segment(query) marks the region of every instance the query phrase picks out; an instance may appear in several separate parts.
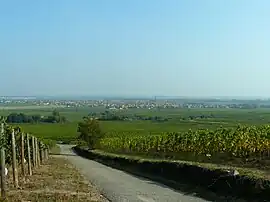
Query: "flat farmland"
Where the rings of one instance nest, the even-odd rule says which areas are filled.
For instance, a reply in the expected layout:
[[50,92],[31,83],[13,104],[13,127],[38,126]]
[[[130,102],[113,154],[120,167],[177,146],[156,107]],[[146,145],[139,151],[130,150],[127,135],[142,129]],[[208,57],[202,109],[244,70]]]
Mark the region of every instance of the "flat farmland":
[[[240,123],[246,125],[255,125],[268,124],[270,121],[270,110],[266,109],[252,109],[248,110],[244,109],[161,109],[157,110],[139,109],[131,109],[127,110],[113,112],[119,115],[132,116],[136,115],[147,116],[159,116],[168,118],[168,121],[164,122],[147,121],[143,120],[119,121],[99,121],[104,132],[106,132],[107,136],[117,136],[123,133],[127,135],[149,135],[153,134],[155,135],[167,132],[184,132],[190,129],[194,130],[201,129],[215,129],[221,126],[223,127],[230,128],[236,127]],[[107,109],[100,107],[95,108],[85,107],[79,108],[57,108],[61,115],[67,118],[67,123],[59,124],[47,124],[43,123],[33,124],[19,124],[25,131],[33,133],[41,137],[56,140],[70,141],[76,139],[77,135],[77,124],[82,118],[90,113],[102,113]],[[23,113],[29,115],[39,114],[45,116],[49,116],[52,112],[54,108],[38,108],[34,106],[21,107],[17,108],[11,105],[11,108],[6,108],[0,111],[0,115],[7,115],[10,113]]]

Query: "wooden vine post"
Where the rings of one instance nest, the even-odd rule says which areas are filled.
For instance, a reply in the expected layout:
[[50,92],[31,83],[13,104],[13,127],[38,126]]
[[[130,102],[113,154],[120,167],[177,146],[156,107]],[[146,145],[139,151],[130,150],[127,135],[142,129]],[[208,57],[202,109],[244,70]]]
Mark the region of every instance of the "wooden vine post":
[[39,140],[38,139],[37,145],[38,143],[38,155],[39,167],[41,164],[41,146],[40,148],[41,144]]
[[40,164],[42,164],[42,157],[43,159],[42,154],[43,156],[42,151],[42,142],[39,141],[39,154],[40,160]]
[[[1,145],[1,152],[0,150],[1,154],[0,153],[1,161],[1,199],[4,200],[5,200],[6,196],[6,181],[5,164],[5,152],[4,147],[5,146]],[[1,139],[5,138],[4,137],[4,123],[1,123]]]
[[47,161],[48,159],[48,150],[47,146],[45,146],[44,155],[45,160]]
[[39,158],[39,149],[38,144],[38,140],[35,136],[35,141],[36,155],[36,164],[39,168],[40,165]]
[[41,165],[41,151],[40,142],[39,139],[37,143],[38,145],[38,153],[39,159],[38,157],[39,165]]
[[5,152],[4,148],[1,148],[1,198],[4,199],[5,199],[6,195],[6,177],[5,173],[6,175],[5,170]]
[[46,146],[43,142],[43,154],[44,162],[46,162],[47,161],[46,156]]
[[34,137],[35,141],[35,147],[36,161],[36,167],[38,167],[39,166],[38,161],[38,148],[37,139],[38,138]]
[[46,147],[46,159],[49,160],[49,149],[50,148]]
[[42,144],[43,148],[42,146],[43,155],[43,159],[44,163],[47,161],[46,156],[46,146],[43,142]]
[[19,187],[18,182],[17,164],[16,159],[16,147],[15,136],[15,132],[13,128],[12,130],[12,134],[11,132],[12,140],[12,163],[13,177],[14,187],[18,188]]
[[44,162],[44,147],[42,142],[40,142],[40,156],[41,158],[40,159],[42,165]]
[[33,163],[33,167],[36,167],[36,155],[35,142],[35,138],[32,136],[31,140],[32,138],[32,149]]
[[32,173],[31,156],[30,144],[29,135],[27,132],[26,137],[27,150],[28,162],[27,160],[28,164],[28,173],[31,177]]
[[21,149],[20,147],[21,151],[21,166],[23,181],[25,177],[25,164],[24,159],[25,161],[24,146],[24,133],[22,133],[21,136]]

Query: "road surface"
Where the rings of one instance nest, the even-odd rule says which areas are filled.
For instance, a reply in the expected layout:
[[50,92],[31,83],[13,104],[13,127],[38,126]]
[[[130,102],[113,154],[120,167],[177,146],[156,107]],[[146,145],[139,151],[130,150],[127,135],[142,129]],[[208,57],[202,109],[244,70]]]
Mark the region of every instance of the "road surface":
[[97,162],[83,158],[77,155],[71,150],[72,146],[68,145],[59,145],[61,149],[61,154],[66,156],[67,159],[78,168],[78,169],[90,182],[96,186],[107,199],[113,202],[187,202],[191,201],[198,202],[207,201],[200,198],[190,195],[186,195],[184,194],[152,181],[141,178],[138,178],[116,169],[111,168]]

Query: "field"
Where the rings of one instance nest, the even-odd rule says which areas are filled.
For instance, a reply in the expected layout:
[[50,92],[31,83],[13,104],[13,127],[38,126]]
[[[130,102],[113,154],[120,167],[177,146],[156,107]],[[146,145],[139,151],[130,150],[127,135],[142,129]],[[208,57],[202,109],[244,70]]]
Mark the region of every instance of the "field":
[[[270,121],[270,109],[253,109],[249,110],[245,109],[163,109],[159,110],[137,109],[133,109],[120,112],[118,114],[132,115],[133,114],[147,116],[155,116],[168,117],[170,121],[166,122],[140,121],[107,121],[101,122],[101,127],[111,135],[115,135],[118,132],[129,132],[141,134],[158,134],[164,132],[176,132],[192,130],[203,128],[211,129],[215,129],[221,126],[228,128],[235,127],[239,123],[249,125],[255,125],[268,124]],[[39,136],[57,140],[73,139],[76,135],[77,122],[81,120],[83,116],[87,116],[91,112],[102,112],[106,110],[103,108],[89,108],[86,107],[82,108],[78,108],[78,110],[69,108],[57,108],[61,115],[66,117],[69,122],[64,124],[21,124],[26,131],[32,132]],[[22,107],[15,107],[13,106],[8,108],[6,107],[0,111],[1,116],[10,114],[14,112],[18,113],[20,112],[26,114],[39,114],[45,116],[49,116],[52,112],[53,108]],[[208,116],[213,115],[209,118],[194,118],[192,121],[187,118],[191,116],[197,117],[202,115]]]
[[[246,158],[253,151],[251,147],[255,147],[258,138],[262,139],[263,136],[259,134],[263,131],[268,134],[269,128],[261,128],[258,126],[268,124],[270,120],[270,109],[170,109],[158,109],[153,110],[143,109],[132,109],[115,112],[118,115],[132,116],[135,114],[139,116],[164,117],[168,120],[161,122],[146,120],[110,121],[100,121],[102,130],[106,132],[106,138],[101,146],[101,149],[117,153],[127,153],[137,155],[153,154],[153,156],[157,156],[195,161],[201,160],[206,161],[210,159],[204,155],[208,153],[212,155],[211,160],[214,160],[215,153],[222,153],[224,148],[231,156],[239,158]],[[35,124],[20,124],[24,130],[44,139],[49,139],[69,143],[77,140],[77,124],[82,118],[90,113],[100,113],[105,111],[105,108],[66,108],[60,107],[58,110],[62,116],[67,118],[68,122],[60,124],[39,123]],[[45,116],[52,114],[52,108],[39,108],[33,107],[17,108],[13,106],[9,108],[2,109],[0,115],[7,115],[14,112],[20,112],[29,115],[39,114]],[[217,132],[204,135],[202,140],[197,140],[203,137],[197,134],[197,129],[207,129],[213,131],[221,127],[228,129],[228,132]],[[266,156],[265,152],[268,148],[268,135],[264,143],[260,142],[261,148],[257,144],[256,148],[260,153],[260,157],[269,157],[269,151]],[[238,124],[249,126],[256,126],[259,128],[248,128],[239,130],[229,137],[226,133],[232,133],[231,129],[236,129]],[[244,150],[239,142],[243,137],[248,140],[245,144],[250,144],[249,150],[245,149],[246,155],[242,154]],[[217,138],[221,138],[214,149],[212,139],[213,134]],[[231,141],[238,141],[238,147],[228,146]],[[173,146],[172,138],[181,144],[182,148],[178,146]],[[247,129],[250,133],[245,136],[240,135]],[[183,138],[190,141],[184,145],[181,142]],[[233,152],[234,148],[238,149],[241,147],[241,151]],[[225,160],[218,155],[216,159]],[[187,133],[191,129],[192,133]],[[258,150],[263,147],[263,151]],[[198,158],[199,154],[203,158]],[[254,135],[257,130],[257,135]],[[181,135],[186,133],[186,136]],[[127,141],[132,143],[127,144]],[[264,158],[259,159],[264,161]],[[202,131],[199,133],[206,133]]]
[[[151,121],[107,121],[101,122],[102,128],[107,132],[137,132],[141,134],[168,132],[175,132],[186,131],[190,129],[197,129],[202,128],[215,129],[221,126],[228,128],[234,127],[239,123],[249,125],[255,125],[268,124],[270,121],[270,109],[253,109],[249,110],[245,109],[163,109],[159,110],[137,109],[133,109],[120,112],[118,114],[132,115],[132,114],[148,116],[157,116],[168,117],[170,121],[158,123]],[[83,116],[87,116],[91,112],[102,112],[106,110],[103,108],[86,108],[78,108],[78,110],[67,108],[57,108],[61,115],[66,117],[69,122],[64,124],[22,124],[26,131],[34,132],[46,137],[54,139],[69,138],[75,137],[77,122],[81,120]],[[0,116],[7,115],[14,112],[18,113],[20,112],[26,114],[39,114],[45,116],[49,116],[52,112],[53,108],[34,108],[29,107],[23,108],[18,108],[14,107],[9,109],[5,108],[0,111]],[[192,121],[187,118],[191,116],[197,117],[202,115],[208,116],[213,115],[209,118],[194,118]]]

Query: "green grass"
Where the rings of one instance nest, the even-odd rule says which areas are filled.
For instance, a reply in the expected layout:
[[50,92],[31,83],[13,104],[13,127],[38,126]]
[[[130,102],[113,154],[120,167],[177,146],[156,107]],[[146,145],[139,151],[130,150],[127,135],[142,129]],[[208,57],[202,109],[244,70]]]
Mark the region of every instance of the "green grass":
[[[248,168],[236,166],[230,166],[222,164],[211,163],[199,162],[180,160],[173,160],[174,163],[175,162],[181,164],[194,165],[199,167],[206,168],[210,170],[214,170],[218,169],[225,170],[235,169],[235,170],[239,171],[240,175],[247,176],[248,176],[255,179],[270,179],[269,170],[263,170],[255,168]],[[104,151],[98,150],[92,150],[91,152],[104,156],[119,157],[130,159],[136,159],[140,161],[161,162],[172,162],[172,161],[171,159],[159,158],[157,158],[145,155],[128,154],[124,154],[110,153]]]
[[155,134],[165,132],[177,132],[186,131],[190,129],[209,128],[216,128],[220,126],[221,125],[228,127],[229,126],[233,127],[234,125],[233,124],[221,123],[220,122],[214,123],[209,122],[191,121],[179,121],[159,123],[154,122],[150,121],[133,121],[129,122],[113,121],[103,121],[105,122],[101,122],[101,126],[104,131],[114,134],[112,133],[117,132],[132,132],[136,133],[145,134],[153,133]]
[[31,133],[38,137],[46,139],[49,139],[57,141],[63,141],[68,142],[76,140],[77,134],[77,127],[76,123],[72,122],[73,123],[63,124],[20,124],[24,131]]
[[[151,110],[145,109],[130,109],[128,110],[120,111],[119,114],[131,115],[160,116],[169,118],[169,121],[161,123],[149,121],[106,121],[100,122],[102,129],[110,136],[114,136],[121,132],[127,133],[127,135],[133,134],[142,134],[149,135],[150,133],[155,134],[159,134],[163,132],[175,132],[186,131],[190,129],[195,130],[201,128],[205,128],[214,129],[221,126],[228,127],[235,127],[238,123],[250,125],[266,124],[270,122],[270,109],[190,109],[155,109]],[[21,124],[24,131],[32,133],[39,137],[42,137],[46,139],[69,141],[75,140],[77,135],[77,122],[81,120],[83,116],[87,116],[91,112],[104,112],[106,108],[102,107],[91,108],[87,107],[81,107],[77,109],[73,108],[60,108],[58,109],[61,115],[65,116],[69,122],[65,124]],[[13,112],[29,114],[39,114],[45,116],[52,114],[53,108],[31,109],[21,109],[0,110],[0,115],[7,115]],[[214,118],[188,120],[189,116],[209,115],[213,114]],[[186,121],[182,119],[186,117]]]
[[[105,121],[100,123],[102,128],[107,134],[109,136],[114,136],[118,133],[137,134],[143,134],[147,135],[152,134],[160,134],[163,132],[175,132],[186,131],[191,128],[193,129],[200,128],[215,128],[221,125],[218,123],[202,123],[194,122],[182,121],[178,123],[170,123],[172,122],[164,123],[157,123],[149,121],[134,121],[130,122],[112,121]],[[48,124],[44,123],[40,124],[20,124],[24,131],[34,134],[38,137],[41,137],[58,141],[74,141],[77,136],[77,121],[63,124]]]
[[61,153],[61,148],[57,145],[53,146],[50,150],[50,154],[53,155],[57,155]]

